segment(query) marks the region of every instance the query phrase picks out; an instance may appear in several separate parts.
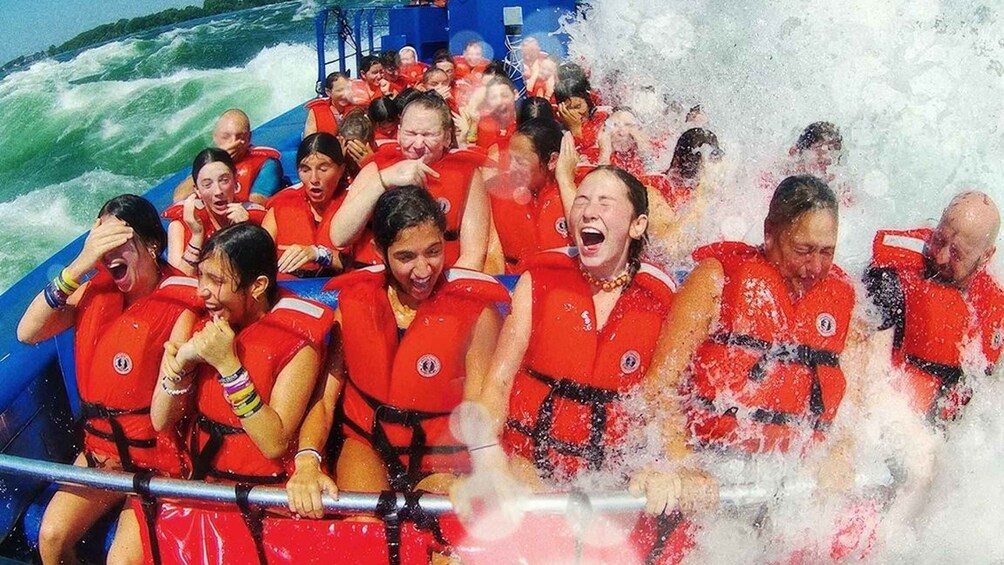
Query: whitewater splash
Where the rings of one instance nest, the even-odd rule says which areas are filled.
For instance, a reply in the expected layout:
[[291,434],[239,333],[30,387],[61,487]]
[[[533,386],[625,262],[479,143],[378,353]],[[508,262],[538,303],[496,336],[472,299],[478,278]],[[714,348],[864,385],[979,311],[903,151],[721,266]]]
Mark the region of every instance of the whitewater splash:
[[253,10],[186,27],[134,36],[83,51],[69,60],[46,59],[0,80],[0,229],[0,291],[57,250],[91,226],[95,212],[106,199],[124,192],[143,193],[163,178],[189,164],[193,155],[210,142],[211,125],[224,109],[240,106],[257,126],[312,97],[316,71],[312,21],[301,14],[317,7],[293,3]]
[[[759,185],[764,173],[776,175],[800,132],[808,123],[824,120],[837,124],[844,137],[844,158],[832,173],[853,192],[853,203],[842,208],[837,260],[854,278],[860,276],[869,260],[872,237],[877,229],[932,225],[952,195],[964,187],[979,187],[1004,207],[1004,185],[1002,88],[1004,81],[1004,10],[977,2],[887,1],[737,3],[724,1],[674,2],[643,0],[616,3],[594,0],[562,26],[571,36],[570,57],[587,62],[606,103],[631,105],[653,137],[669,130],[671,139],[683,131],[686,109],[701,103],[709,128],[718,135],[726,155],[698,204],[705,211],[681,230],[693,245],[727,237],[759,244],[770,191]],[[905,492],[884,507],[868,563],[999,563],[1003,561],[1004,475],[998,465],[1004,455],[1001,375],[976,381],[976,396],[962,422],[950,428],[946,436],[909,425],[913,418],[887,387],[889,368],[873,359],[864,375],[855,375],[871,403],[859,412],[843,409],[835,425],[853,432],[859,471],[874,477],[905,471],[912,478],[929,473],[929,483],[912,498]],[[734,563],[784,562],[793,549],[827,543],[841,501],[829,498],[818,505],[778,503],[771,508],[772,529],[753,531],[748,516],[717,513],[700,518],[699,548],[687,562]],[[806,463],[786,461],[756,472],[758,480],[805,477]],[[708,463],[726,480],[749,476],[749,471],[725,460]],[[991,267],[1000,276],[1000,253]],[[668,258],[685,266],[679,253]]]

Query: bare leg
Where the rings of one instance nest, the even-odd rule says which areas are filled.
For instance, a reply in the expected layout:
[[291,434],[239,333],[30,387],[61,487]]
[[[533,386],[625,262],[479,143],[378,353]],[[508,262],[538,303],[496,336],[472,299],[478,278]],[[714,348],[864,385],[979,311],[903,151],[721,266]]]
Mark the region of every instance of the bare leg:
[[[113,507],[122,503],[125,495],[118,493],[72,487],[62,487],[53,497],[47,507],[43,516],[39,537],[39,551],[43,564],[79,564],[75,554],[75,546],[97,520]],[[82,453],[73,464],[77,466],[87,466]]]
[[[127,503],[120,514],[115,536],[107,558],[108,565],[141,565],[144,559],[142,542],[139,524],[136,514],[131,506]],[[149,535],[157,535],[154,531]]]

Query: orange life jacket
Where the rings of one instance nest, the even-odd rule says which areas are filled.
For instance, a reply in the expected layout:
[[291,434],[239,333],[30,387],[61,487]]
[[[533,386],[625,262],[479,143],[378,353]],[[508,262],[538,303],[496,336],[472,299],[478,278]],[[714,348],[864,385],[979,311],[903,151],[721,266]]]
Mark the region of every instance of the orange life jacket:
[[442,471],[465,471],[469,465],[466,450],[449,429],[449,414],[463,399],[467,351],[476,322],[484,309],[495,303],[508,303],[509,295],[504,286],[488,275],[463,269],[446,269],[431,296],[420,304],[414,320],[402,334],[399,330],[387,294],[387,274],[384,266],[373,266],[333,279],[325,290],[338,289],[345,359],[349,377],[344,392],[344,430],[346,434],[372,446],[386,463],[392,486],[400,491],[413,488],[423,473]]
[[538,470],[549,476],[571,477],[583,468],[598,469],[604,462],[608,449],[620,440],[628,423],[619,399],[621,395],[640,384],[648,369],[664,319],[668,312],[675,288],[672,278],[645,262],[620,297],[603,328],[596,328],[592,286],[582,277],[575,248],[546,251],[528,261],[527,270],[532,274],[533,318],[530,340],[521,368],[515,377],[509,401],[509,416],[503,438],[507,450],[535,461]]
[[962,354],[969,344],[977,344],[986,372],[990,373],[1000,358],[1004,341],[1004,292],[988,273],[982,271],[975,274],[965,292],[925,275],[926,268],[923,249],[931,234],[931,229],[884,230],[877,233],[873,243],[873,267],[893,270],[898,278],[905,305],[902,315],[902,325],[894,339],[893,363],[903,370],[903,387],[908,393],[913,407],[933,421],[954,419],[972,396],[964,381]]
[[[226,226],[217,227],[213,221],[208,207],[200,200],[196,200],[194,213],[196,217],[202,225],[204,230],[204,237],[207,241],[218,229]],[[188,226],[184,221],[184,202],[177,202],[168,207],[162,214],[163,219],[180,222],[184,229],[184,245],[189,242],[192,235]],[[240,202],[249,215],[248,222],[259,226],[266,212],[265,207],[253,202]]]
[[692,394],[688,414],[692,439],[699,444],[753,451],[786,451],[802,438],[821,439],[835,416],[845,391],[845,378],[839,366],[839,356],[845,347],[855,300],[853,287],[844,273],[834,264],[826,277],[793,303],[778,270],[765,259],[760,249],[738,242],[723,242],[700,248],[693,255],[698,262],[712,257],[722,264],[725,277],[719,320],[710,337],[699,346],[691,366],[690,382],[683,387]]
[[281,157],[281,153],[275,149],[263,146],[252,146],[246,156],[241,160],[235,163],[237,185],[235,189],[235,201],[244,202],[249,200],[252,187],[261,169],[266,162],[271,159],[279,161]]
[[125,308],[123,296],[106,270],[100,267],[97,275],[90,281],[78,306],[75,339],[75,358],[84,425],[86,453],[118,459],[126,471],[155,470],[177,476],[181,475],[181,452],[179,438],[168,432],[157,434],[149,417],[151,398],[158,383],[163,344],[168,340],[176,320],[184,310],[198,310],[202,304],[196,293],[197,283],[194,278],[168,275],[163,278],[154,292]]
[[[448,152],[439,160],[428,166],[440,174],[439,179],[431,176],[426,177],[427,190],[440,205],[446,218],[445,245],[444,249],[447,266],[452,266],[460,256],[460,231],[464,212],[471,183],[477,170],[485,163],[486,157],[481,150],[455,149]],[[382,263],[382,259],[372,245],[372,233],[368,227],[357,239],[353,248],[350,252],[355,263],[360,264],[373,265]],[[405,159],[397,144],[387,144],[380,147],[369,162],[374,162],[381,171]]]
[[[285,458],[267,459],[245,431],[225,395],[216,370],[208,364],[200,364],[195,377],[197,413],[193,424],[190,448],[193,465],[192,479],[211,479],[256,484],[272,484],[286,481]],[[263,317],[241,330],[235,338],[235,351],[264,403],[269,404],[273,386],[280,372],[303,347],[315,347],[323,354],[326,339],[333,322],[333,312],[321,304],[299,298],[285,291],[270,311]],[[298,391],[309,396],[311,391]]]
[[[276,231],[275,241],[277,250],[277,256],[281,256],[290,245],[319,245],[334,250],[334,246],[330,238],[331,221],[348,193],[339,187],[322,214],[320,221],[316,220],[306,191],[301,182],[299,184],[283,189],[268,201],[268,208],[274,212]],[[318,276],[325,274],[323,267],[311,262],[301,267],[299,273],[303,276]]]
[[[525,268],[524,262],[534,254],[547,250],[572,245],[557,183],[551,180],[534,196],[528,192],[516,194],[507,183],[507,174],[502,174],[493,178],[489,192],[494,226],[498,234],[504,258],[506,274],[521,274]],[[519,201],[529,197],[528,203]]]
[[425,72],[429,69],[429,65],[421,61],[417,61],[414,64],[402,65],[398,68],[399,75],[407,82],[407,86],[413,87],[422,82]]

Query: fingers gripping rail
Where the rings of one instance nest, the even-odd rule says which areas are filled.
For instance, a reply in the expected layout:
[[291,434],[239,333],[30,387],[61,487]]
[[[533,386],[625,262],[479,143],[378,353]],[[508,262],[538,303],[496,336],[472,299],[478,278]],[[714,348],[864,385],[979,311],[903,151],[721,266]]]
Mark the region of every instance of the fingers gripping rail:
[[[43,481],[135,494],[134,473],[129,473],[94,469],[0,454],[0,474],[25,476]],[[527,497],[518,502],[520,511],[540,513],[581,513],[583,504],[592,512],[605,513],[631,513],[643,511],[645,501],[626,492],[587,493],[573,492],[569,493],[538,494]],[[155,498],[191,500],[237,504],[237,495],[234,485],[228,485],[167,478],[152,478],[149,482],[149,494]],[[779,488],[774,485],[763,486],[754,484],[724,485],[719,488],[719,503],[724,506],[742,507],[759,505],[784,497],[810,496],[817,488],[809,481],[787,484]],[[341,492],[337,499],[325,494],[322,500],[326,512],[332,514],[371,514],[379,511],[387,512],[387,494]],[[247,497],[249,504],[264,508],[287,508],[288,504],[286,490],[280,487],[253,487]],[[454,512],[449,496],[426,494],[421,497],[421,511],[437,515]],[[396,509],[403,510],[414,507],[414,499],[403,493],[396,493]]]

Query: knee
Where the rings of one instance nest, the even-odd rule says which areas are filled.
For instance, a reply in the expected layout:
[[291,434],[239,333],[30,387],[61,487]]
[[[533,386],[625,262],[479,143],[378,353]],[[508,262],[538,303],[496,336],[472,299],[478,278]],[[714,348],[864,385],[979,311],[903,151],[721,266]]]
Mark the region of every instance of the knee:
[[107,565],[141,565],[145,562],[141,547],[137,546],[132,546],[122,547],[113,545],[107,556]]
[[71,540],[65,525],[46,516],[41,523],[39,534],[39,551],[44,561],[46,557],[63,555],[75,544],[76,540]]

